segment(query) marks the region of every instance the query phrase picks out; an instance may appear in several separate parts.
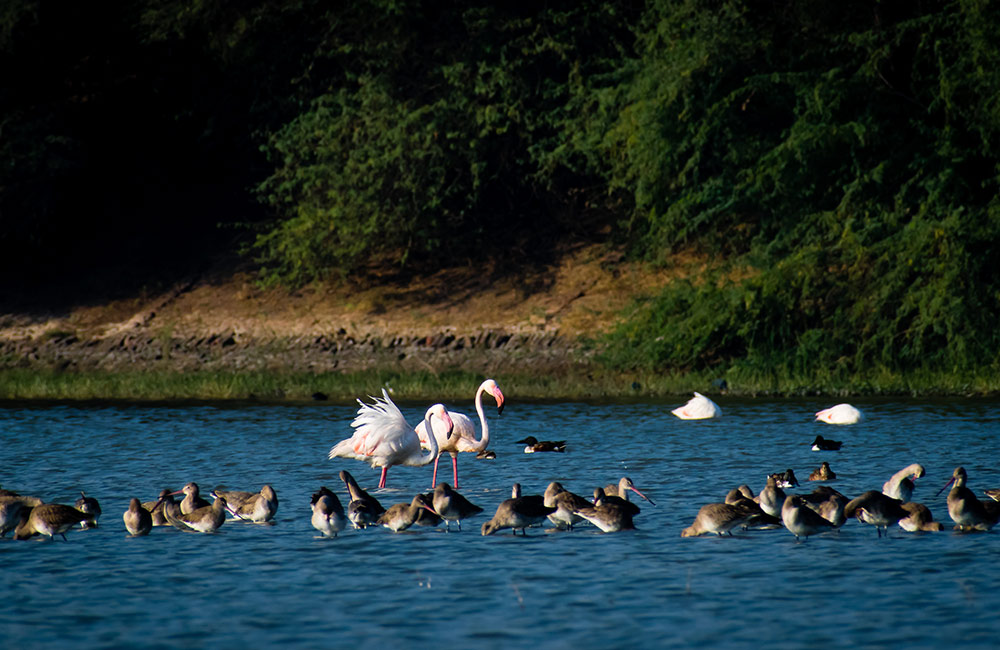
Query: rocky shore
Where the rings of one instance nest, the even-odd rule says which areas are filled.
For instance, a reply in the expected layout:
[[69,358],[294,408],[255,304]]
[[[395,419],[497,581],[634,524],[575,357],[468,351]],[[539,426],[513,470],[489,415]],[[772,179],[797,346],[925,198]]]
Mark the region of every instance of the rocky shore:
[[81,339],[74,333],[55,331],[39,337],[5,338],[0,341],[0,357],[3,367],[72,371],[108,371],[163,370],[184,372],[197,370],[220,371],[348,372],[382,368],[404,371],[430,370],[436,372],[453,368],[486,373],[533,371],[554,372],[587,362],[589,354],[580,350],[576,340],[570,340],[556,332],[512,332],[504,330],[484,330],[469,332],[454,330],[427,333],[383,336],[373,334],[351,335],[345,329],[314,335],[259,337],[229,329],[214,333],[182,337],[166,336],[145,330],[120,333],[105,337]]

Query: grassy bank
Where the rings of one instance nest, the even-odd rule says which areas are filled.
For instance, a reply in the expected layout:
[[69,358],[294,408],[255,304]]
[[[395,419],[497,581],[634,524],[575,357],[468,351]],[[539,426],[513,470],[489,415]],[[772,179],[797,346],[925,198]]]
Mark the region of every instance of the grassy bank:
[[[356,398],[378,393],[382,386],[390,387],[397,400],[468,400],[483,376],[467,372],[409,373],[370,371],[357,373],[189,372],[72,373],[8,369],[0,371],[0,401],[68,400],[133,400],[137,401],[216,400],[309,401],[319,392],[331,401],[350,403]],[[725,377],[730,395],[826,395],[839,397],[852,395],[1000,395],[1000,377],[992,373],[968,377],[928,373],[904,376],[887,371],[849,379],[788,377],[731,370],[724,375],[694,374],[626,374],[592,370],[562,376],[520,373],[496,377],[510,399],[631,399],[683,396],[694,390],[717,393],[712,380]]]

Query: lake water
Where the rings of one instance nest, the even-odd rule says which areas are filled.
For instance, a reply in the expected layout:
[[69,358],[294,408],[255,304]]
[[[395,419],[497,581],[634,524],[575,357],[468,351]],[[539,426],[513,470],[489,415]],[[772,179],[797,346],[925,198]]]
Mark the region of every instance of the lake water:
[[[72,504],[81,489],[100,500],[104,513],[98,530],[68,532],[66,541],[0,539],[0,558],[6,568],[0,626],[4,647],[211,647],[376,648],[394,647],[699,648],[708,645],[740,648],[997,646],[1000,532],[962,535],[952,532],[944,494],[935,496],[959,464],[967,469],[971,489],[1000,488],[1000,402],[986,400],[854,401],[869,418],[857,426],[835,427],[812,422],[812,413],[836,401],[717,399],[726,416],[714,421],[680,421],[669,413],[672,404],[519,403],[510,395],[503,417],[489,416],[497,460],[458,459],[462,492],[486,510],[456,533],[430,528],[395,534],[385,529],[347,530],[335,539],[318,539],[310,524],[310,495],[323,484],[348,501],[337,472],[346,468],[387,506],[430,488],[432,466],[392,468],[386,489],[374,490],[379,472],[357,461],[325,458],[330,446],[348,435],[355,408],[341,405],[57,405],[0,407],[1,485],[51,501]],[[745,482],[759,492],[768,473],[793,468],[804,485],[788,492],[811,492],[807,475],[826,459],[839,477],[829,484],[850,497],[875,488],[912,461],[928,469],[913,495],[946,524],[946,533],[910,534],[896,528],[886,540],[853,519],[840,530],[799,542],[785,530],[737,532],[733,537],[680,538],[702,504],[722,500],[729,489]],[[571,532],[530,531],[528,537],[481,536],[478,529],[518,481],[528,493],[541,493],[552,479],[583,496],[627,474],[658,506],[642,502],[635,532],[603,534],[586,524]],[[127,538],[121,517],[133,495],[151,501],[164,486],[178,489],[188,481],[249,491],[271,482],[281,499],[275,526],[229,522],[213,536],[155,527],[149,537]],[[528,436],[569,441],[566,454],[524,454],[514,441]],[[811,452],[810,443],[818,433],[844,442],[841,452]],[[416,424],[426,405],[402,404],[407,419]],[[475,416],[470,403],[448,405]],[[440,464],[450,481],[450,458]]]

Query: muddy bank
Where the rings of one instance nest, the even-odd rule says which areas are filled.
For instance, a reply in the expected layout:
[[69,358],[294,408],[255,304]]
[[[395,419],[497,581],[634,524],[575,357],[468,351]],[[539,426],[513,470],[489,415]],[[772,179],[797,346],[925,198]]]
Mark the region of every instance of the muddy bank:
[[553,372],[588,364],[592,354],[583,350],[577,340],[570,340],[556,332],[513,332],[502,330],[483,330],[472,332],[442,331],[391,336],[351,334],[343,330],[315,335],[260,337],[229,330],[199,336],[175,337],[149,331],[125,332],[106,337],[83,339],[70,332],[50,332],[41,336],[0,340],[0,367],[74,371],[195,371],[349,372],[374,369],[407,371],[460,369],[471,372]]

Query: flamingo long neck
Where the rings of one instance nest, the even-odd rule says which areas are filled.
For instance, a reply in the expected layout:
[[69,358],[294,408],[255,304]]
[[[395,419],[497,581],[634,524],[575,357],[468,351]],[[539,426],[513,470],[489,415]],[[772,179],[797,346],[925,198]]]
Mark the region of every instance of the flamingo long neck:
[[488,446],[490,440],[489,427],[482,404],[482,395],[484,391],[484,385],[480,385],[475,398],[475,406],[481,425],[481,435],[480,439],[474,441],[475,452],[484,451]]
[[424,422],[425,430],[428,434],[427,436],[429,449],[427,455],[419,455],[416,464],[421,465],[426,465],[432,462],[437,458],[439,451],[438,443],[433,431],[431,419],[432,419],[432,413],[429,409],[425,414]]

